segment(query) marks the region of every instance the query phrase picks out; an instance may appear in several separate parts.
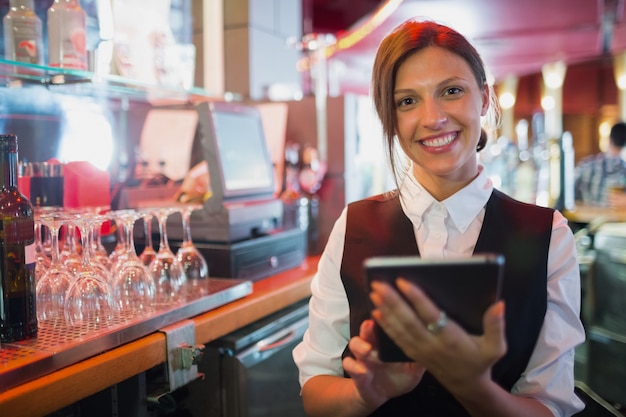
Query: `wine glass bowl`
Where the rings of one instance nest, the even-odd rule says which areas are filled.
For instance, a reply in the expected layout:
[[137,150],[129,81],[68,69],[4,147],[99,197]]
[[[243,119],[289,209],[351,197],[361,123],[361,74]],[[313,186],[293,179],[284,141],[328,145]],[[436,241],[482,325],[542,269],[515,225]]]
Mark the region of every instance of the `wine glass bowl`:
[[201,208],[202,204],[190,204],[182,207],[181,212],[183,232],[183,240],[176,254],[176,257],[184,272],[186,279],[190,286],[189,291],[191,295],[206,295],[209,291],[208,282],[209,274],[208,265],[204,257],[194,244],[191,236],[190,217],[192,212]]
[[112,299],[112,291],[110,286],[107,282],[100,279],[95,274],[87,272],[83,269],[70,285],[67,292],[64,311],[66,320],[70,325],[74,326],[86,324],[95,326],[106,323],[113,319],[115,310],[115,306]]
[[66,320],[71,326],[85,325],[92,326],[97,326],[105,324],[113,318],[116,310],[112,295],[112,289],[109,281],[109,277],[102,268],[91,263],[90,250],[86,250],[91,246],[92,229],[97,225],[102,225],[103,216],[87,213],[73,215],[70,221],[80,230],[81,244],[83,248],[81,266],[76,271],[75,276],[69,287],[66,295],[64,312]]

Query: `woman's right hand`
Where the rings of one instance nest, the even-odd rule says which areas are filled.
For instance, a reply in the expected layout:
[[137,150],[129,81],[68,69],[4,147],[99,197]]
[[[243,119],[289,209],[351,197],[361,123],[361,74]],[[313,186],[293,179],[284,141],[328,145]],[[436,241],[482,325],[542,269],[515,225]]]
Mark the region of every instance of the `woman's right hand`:
[[420,381],[425,371],[424,367],[414,362],[398,363],[388,363],[380,361],[376,347],[376,339],[374,333],[374,321],[370,319],[365,321],[361,324],[359,336],[352,337],[349,343],[349,347],[354,356],[343,358],[343,367],[352,379],[364,405],[374,410],[390,399],[411,391]]

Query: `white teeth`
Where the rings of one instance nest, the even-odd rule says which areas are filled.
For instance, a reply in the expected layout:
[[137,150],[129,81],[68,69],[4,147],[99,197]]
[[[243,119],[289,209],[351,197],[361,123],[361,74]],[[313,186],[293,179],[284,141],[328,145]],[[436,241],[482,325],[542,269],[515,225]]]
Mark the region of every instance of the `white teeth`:
[[422,144],[428,147],[439,147],[444,146],[450,143],[455,139],[456,135],[457,134],[451,134],[446,136],[428,140],[422,141]]

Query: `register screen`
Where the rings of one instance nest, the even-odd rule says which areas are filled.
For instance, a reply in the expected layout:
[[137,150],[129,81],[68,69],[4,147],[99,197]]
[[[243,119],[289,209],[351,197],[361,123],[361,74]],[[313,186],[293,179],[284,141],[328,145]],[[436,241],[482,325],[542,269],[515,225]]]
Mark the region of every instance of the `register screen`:
[[268,188],[273,188],[273,167],[268,151],[260,116],[253,113],[235,113],[215,111],[213,115],[217,143],[224,181],[225,193],[246,190],[259,190],[263,191]]

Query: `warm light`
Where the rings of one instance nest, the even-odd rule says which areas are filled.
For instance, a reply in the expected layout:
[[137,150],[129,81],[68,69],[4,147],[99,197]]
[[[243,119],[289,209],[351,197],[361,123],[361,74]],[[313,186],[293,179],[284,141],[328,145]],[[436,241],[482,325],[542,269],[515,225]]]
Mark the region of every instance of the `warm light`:
[[554,109],[556,104],[554,97],[550,96],[543,96],[541,100],[541,105],[544,110],[545,111],[549,111]]
[[[333,35],[325,35],[333,39],[325,39],[325,42],[319,43],[319,36],[326,36],[321,34],[311,34],[304,37],[302,43],[304,49],[311,51],[323,47],[324,51],[325,57],[329,58],[337,52],[351,47],[362,40],[372,32],[393,14],[393,13],[401,4],[403,0],[388,0],[374,13],[361,24],[357,27],[353,29],[340,34],[336,40]],[[301,58],[297,65],[299,71],[305,71],[309,69],[311,65],[310,60],[306,58]]]
[[609,140],[610,132],[612,125],[609,121],[605,121],[600,123],[598,131],[599,131],[599,147],[600,151],[605,152],[608,150],[609,144]]
[[67,122],[61,138],[60,151],[60,160],[64,162],[81,161],[88,161],[101,170],[107,170],[112,160],[114,149],[114,142],[111,124],[103,114],[94,110],[94,106],[79,101],[75,103],[71,102],[65,104],[65,115]]
[[548,88],[555,89],[562,87],[565,76],[566,67],[565,62],[559,61],[554,63],[546,64],[542,68],[542,72],[544,83]]
[[515,97],[512,93],[506,92],[502,94],[501,94],[499,98],[499,102],[501,107],[504,109],[509,109],[513,107],[516,101]]
[[617,85],[620,90],[626,90],[626,52],[618,54],[613,57],[613,64],[615,80]]
[[[337,50],[347,49],[359,42],[384,22],[399,6],[402,2],[402,0],[388,0],[385,4],[378,9],[373,15],[362,24],[356,28],[339,37],[336,44]],[[328,57],[329,56],[335,51],[329,51]]]

